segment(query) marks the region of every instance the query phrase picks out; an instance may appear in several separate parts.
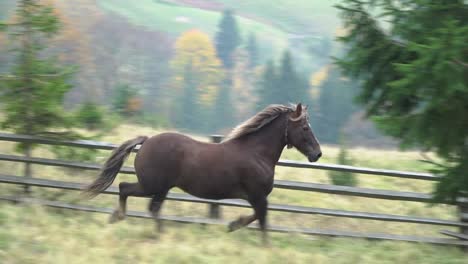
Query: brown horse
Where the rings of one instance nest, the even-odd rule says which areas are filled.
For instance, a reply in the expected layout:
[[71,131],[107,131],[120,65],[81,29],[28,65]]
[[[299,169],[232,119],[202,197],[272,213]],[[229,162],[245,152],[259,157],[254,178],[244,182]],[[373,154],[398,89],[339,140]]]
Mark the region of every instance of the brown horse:
[[234,129],[222,143],[217,144],[200,142],[183,135],[175,133],[163,133],[150,138],[141,136],[125,142],[115,150],[106,162],[100,175],[86,190],[89,195],[96,196],[111,185],[119,171],[125,159],[138,144],[143,144],[138,152],[134,162],[138,183],[129,183],[123,182],[119,184],[119,206],[110,218],[110,223],[124,219],[126,212],[126,201],[128,196],[152,196],[149,208],[161,231],[161,223],[158,216],[162,203],[171,188],[178,187],[188,193],[198,197],[210,199],[224,199],[237,198],[246,200],[253,206],[254,214],[240,217],[229,224],[229,231],[234,231],[258,219],[263,235],[264,242],[267,242],[266,229],[267,196],[272,192],[275,166],[285,146],[295,147],[312,162],[318,161],[322,154],[319,144],[311,129],[308,119],[307,108],[300,104],[296,106],[270,105]]

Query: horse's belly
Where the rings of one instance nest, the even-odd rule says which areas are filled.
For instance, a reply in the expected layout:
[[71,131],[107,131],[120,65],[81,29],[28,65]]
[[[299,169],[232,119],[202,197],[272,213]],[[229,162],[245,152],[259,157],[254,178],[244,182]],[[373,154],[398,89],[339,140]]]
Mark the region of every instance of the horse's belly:
[[184,184],[184,183],[179,184],[177,187],[181,188],[182,190],[192,195],[200,198],[211,199],[227,199],[238,198],[245,199],[246,196],[240,185],[231,181],[227,182],[219,182],[218,180],[202,178],[197,181],[191,181]]

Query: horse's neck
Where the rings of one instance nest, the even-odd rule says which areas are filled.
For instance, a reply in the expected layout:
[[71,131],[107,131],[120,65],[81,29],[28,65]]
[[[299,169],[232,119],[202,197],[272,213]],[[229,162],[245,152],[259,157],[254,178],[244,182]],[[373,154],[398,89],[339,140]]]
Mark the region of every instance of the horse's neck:
[[282,115],[275,120],[258,131],[250,135],[247,144],[250,151],[254,151],[273,165],[277,163],[286,144],[286,123],[285,119],[286,117]]

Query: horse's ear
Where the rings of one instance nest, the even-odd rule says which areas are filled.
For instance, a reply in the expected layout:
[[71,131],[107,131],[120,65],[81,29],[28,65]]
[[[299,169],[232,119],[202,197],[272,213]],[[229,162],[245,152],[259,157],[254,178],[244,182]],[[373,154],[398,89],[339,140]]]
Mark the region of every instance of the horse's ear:
[[303,106],[302,108],[302,103],[298,103],[296,109],[295,114],[296,112],[296,117],[298,117],[302,114]]
[[298,105],[297,103],[296,109],[295,111],[291,113],[291,117],[290,117],[292,121],[297,121],[298,119],[302,114],[302,105],[300,102]]

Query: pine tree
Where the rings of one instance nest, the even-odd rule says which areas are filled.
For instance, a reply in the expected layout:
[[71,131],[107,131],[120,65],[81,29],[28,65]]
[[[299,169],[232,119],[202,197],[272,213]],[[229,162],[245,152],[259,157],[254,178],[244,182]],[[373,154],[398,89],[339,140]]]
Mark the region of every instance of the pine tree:
[[[59,136],[64,134],[50,131],[70,126],[70,121],[64,113],[63,106],[64,95],[71,87],[68,81],[73,70],[69,67],[59,66],[54,57],[46,57],[44,52],[47,46],[47,41],[57,34],[60,27],[60,22],[53,12],[53,8],[49,6],[40,4],[33,0],[23,0],[18,2],[16,13],[16,21],[9,23],[0,23],[0,30],[6,30],[11,38],[13,47],[11,51],[15,58],[8,73],[0,75],[0,94],[3,105],[4,120],[0,123],[3,129],[10,129],[16,133],[32,135],[38,135],[43,134]],[[28,158],[31,154],[31,144],[21,144],[20,147]],[[31,176],[31,168],[28,162],[25,169],[25,175]]]
[[[357,178],[356,177],[353,173],[349,172],[339,171],[330,171],[329,176],[331,180],[334,185],[351,186],[356,186],[358,182]],[[337,164],[344,165],[352,165],[352,160],[349,158],[347,150],[347,146],[345,141],[343,135],[341,135],[340,140],[340,151],[338,155],[337,162]]]
[[34,135],[45,132],[51,128],[58,128],[68,125],[62,106],[65,93],[71,88],[68,80],[72,72],[70,67],[59,66],[54,57],[45,57],[44,52],[48,40],[58,32],[60,25],[58,18],[54,15],[52,7],[39,4],[33,0],[21,0],[18,5],[16,13],[18,20],[10,24],[2,23],[0,27],[8,31],[13,42],[12,54],[16,56],[9,73],[0,76],[1,96],[4,106],[5,119],[2,123],[2,128],[11,129],[17,133]]
[[230,70],[233,66],[233,60],[232,55],[235,50],[241,42],[241,38],[238,29],[237,23],[232,10],[224,10],[221,20],[218,26],[218,31],[216,34],[215,40],[217,55],[222,61],[225,68]]
[[213,116],[212,121],[213,119],[213,127],[212,132],[215,132],[225,128],[232,127],[234,122],[234,108],[232,104],[231,87],[232,89],[232,80],[226,78],[221,85],[220,91],[217,97],[214,109]]
[[131,101],[137,98],[137,90],[129,85],[127,84],[119,84],[116,88],[114,94],[112,104],[112,108],[118,113],[123,116],[129,117],[132,113],[129,108]]
[[255,34],[251,33],[249,36],[246,49],[247,49],[248,54],[249,58],[249,64],[250,68],[253,68],[257,66],[258,64],[259,56],[258,51],[258,47],[257,40]]
[[[347,45],[347,54],[337,62],[349,76],[360,78],[363,83],[358,99],[366,107],[367,113],[385,133],[401,140],[403,146],[415,146],[434,151],[447,160],[446,164],[441,165],[438,172],[443,176],[435,191],[437,200],[453,200],[459,196],[466,196],[468,192],[468,140],[468,33],[468,4],[462,0],[409,0],[403,5],[396,1],[377,0],[371,1],[346,0],[339,8],[345,24],[350,31],[340,40]],[[390,22],[385,30],[379,23],[384,20]]]
[[321,142],[337,144],[339,142],[339,138],[343,128],[346,123],[351,116],[357,109],[353,101],[354,98],[357,93],[356,83],[348,79],[343,80],[339,70],[335,67],[331,67],[327,76],[327,78],[320,86],[320,93],[318,102],[319,116],[320,119],[314,122],[314,128],[320,137]]
[[183,88],[180,105],[181,109],[178,111],[176,125],[179,127],[187,129],[192,130],[199,128],[198,124],[200,112],[198,103],[196,99],[197,98],[196,94],[197,84],[192,63],[193,62],[188,62],[185,66],[184,70],[183,79]]
[[285,51],[282,57],[281,62],[280,69],[278,75],[278,82],[276,85],[279,91],[277,99],[279,103],[288,104],[286,103],[304,102],[308,102],[309,100],[306,93],[307,91],[308,85],[307,81],[298,74],[295,70],[291,54],[289,51]]
[[274,61],[269,60],[266,65],[260,80],[258,84],[258,93],[259,101],[257,104],[258,111],[269,105],[277,103],[276,101],[279,96],[277,77]]

